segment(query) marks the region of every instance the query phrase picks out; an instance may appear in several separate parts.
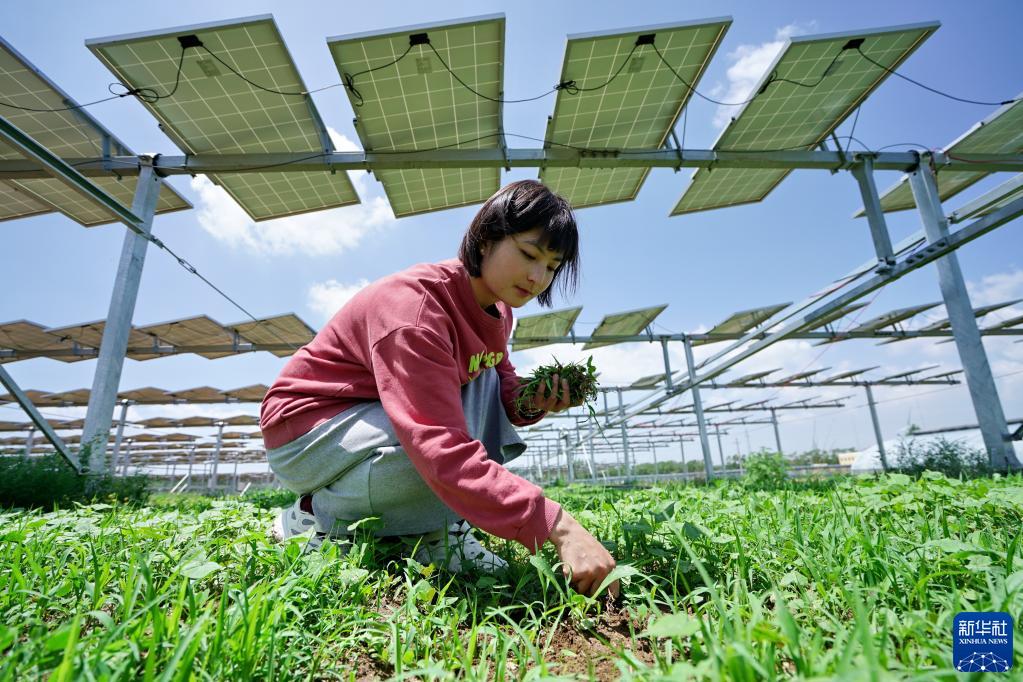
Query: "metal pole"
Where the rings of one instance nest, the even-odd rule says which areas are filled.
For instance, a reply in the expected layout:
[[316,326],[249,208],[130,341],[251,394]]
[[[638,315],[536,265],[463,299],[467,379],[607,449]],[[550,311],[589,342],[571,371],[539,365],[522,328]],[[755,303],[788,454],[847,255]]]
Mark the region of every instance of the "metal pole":
[[239,461],[236,457],[234,464],[233,477],[233,486],[234,484],[233,490],[237,493],[238,487],[238,467]]
[[569,483],[574,483],[574,470],[572,453],[569,447],[568,437],[564,430],[560,430],[559,433],[559,445],[562,449],[566,458],[567,478]]
[[222,436],[225,423],[221,421],[217,423],[218,429],[217,441],[216,444],[213,457],[211,473],[207,483],[208,489],[214,489],[217,483],[219,459],[222,445]]
[[34,426],[30,428],[26,440],[24,454],[24,459],[26,460],[30,458],[34,443],[36,431]]
[[[102,339],[81,440],[80,457],[85,468],[101,473],[109,471],[110,461],[85,461],[96,456],[106,460],[106,446],[119,384],[148,243],[147,238],[129,230],[125,235],[118,269]],[[132,213],[141,218],[141,227],[146,235],[151,233],[155,209],[162,182],[150,165],[144,165],[141,170],[132,205]]]
[[656,446],[651,443],[651,449],[653,458],[654,470],[654,479],[656,483],[659,475],[659,470],[657,456]]
[[597,469],[593,449],[593,442],[592,438],[586,441],[587,445],[589,467],[591,476],[596,482],[597,474]]
[[870,384],[864,384],[870,413],[873,425],[876,441],[878,445],[879,457],[884,471],[888,472],[888,466],[885,448],[875,403],[873,396],[872,389]]
[[[694,409],[696,416],[705,469],[705,476],[708,481],[713,478],[713,467],[706,422],[702,406],[699,386],[692,386],[691,390]],[[686,337],[684,341],[684,346],[690,381],[695,377],[695,365],[690,338]]]
[[[935,262],[940,287],[978,422],[992,468],[996,470],[1020,469],[1021,465],[1008,438],[1008,427],[1000,401],[956,254],[950,253]],[[938,242],[949,236],[948,225],[942,209],[935,178],[930,165],[930,156],[924,156],[916,169],[909,177],[912,190],[929,244]]]
[[122,477],[126,477],[128,474],[128,468],[130,461],[130,457],[133,441],[135,439],[129,438],[127,441],[127,443],[123,457],[122,472]]
[[632,467],[627,430],[627,422],[625,417],[624,402],[621,387],[617,388],[618,404],[618,413],[621,420],[620,425],[623,443],[623,448],[622,452],[623,456],[626,480],[632,477]]
[[861,163],[854,165],[851,170],[859,185],[860,190],[878,261],[877,272],[888,272],[896,262],[889,233],[881,206],[873,175],[873,157],[865,155],[860,157]]
[[192,473],[194,462],[196,448],[196,444],[193,443],[190,450],[189,455],[187,477],[187,482],[184,490],[186,491],[191,488],[192,482]]
[[660,341],[662,348],[663,359],[665,370],[665,374],[666,390],[670,393],[673,389],[673,383],[667,343],[667,339],[661,337]]
[[771,417],[774,433],[776,443],[776,447],[778,454],[784,456],[780,436],[779,426],[775,408],[770,408]]
[[726,468],[725,461],[721,439],[720,432],[720,428],[718,425],[714,425],[715,433],[719,450],[719,457],[723,473]]
[[120,452],[127,412],[130,401],[124,399],[121,403],[121,411],[115,437],[112,456],[112,471],[116,472],[118,467]]
[[687,467],[685,450],[684,441],[684,437],[680,435],[679,440],[680,448],[682,463],[682,470],[685,477],[688,477],[688,467]]

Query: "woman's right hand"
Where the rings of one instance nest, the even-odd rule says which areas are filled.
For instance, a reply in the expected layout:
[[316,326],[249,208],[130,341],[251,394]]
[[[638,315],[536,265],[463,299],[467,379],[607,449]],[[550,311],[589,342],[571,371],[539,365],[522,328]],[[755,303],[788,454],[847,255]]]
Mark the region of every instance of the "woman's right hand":
[[[592,597],[603,581],[616,565],[615,560],[603,545],[595,538],[566,511],[562,509],[559,513],[549,538],[554,545],[561,560],[563,572],[575,591]],[[617,597],[619,592],[619,580],[608,586],[608,593],[613,597]]]

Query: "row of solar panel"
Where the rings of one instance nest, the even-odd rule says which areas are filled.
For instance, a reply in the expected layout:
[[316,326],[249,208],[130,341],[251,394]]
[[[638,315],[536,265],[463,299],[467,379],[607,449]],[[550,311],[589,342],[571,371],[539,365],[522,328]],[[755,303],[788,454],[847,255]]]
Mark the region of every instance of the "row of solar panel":
[[[335,149],[271,15],[87,41],[88,47],[126,86],[149,94],[142,100],[170,138],[187,154],[326,153]],[[450,23],[437,23],[328,39],[328,46],[356,114],[356,130],[365,150],[380,153],[453,149],[474,150],[506,147],[503,125],[504,16],[492,15]],[[558,93],[544,145],[606,150],[662,149],[732,22],[724,18],[573,36],[568,39]],[[793,38],[767,70],[750,99],[713,145],[715,150],[762,151],[816,148],[900,65],[940,26],[933,22],[869,31]],[[259,169],[211,175],[256,221],[351,204],[360,200],[346,174]],[[398,217],[482,202],[499,188],[500,169],[453,169],[380,170],[376,173]],[[699,169],[672,215],[762,200],[790,171],[783,169]],[[71,112],[20,112],[10,120],[60,156],[100,156],[105,145],[131,153],[82,110]],[[588,169],[552,168],[541,170],[540,179],[580,208],[635,199],[649,168]],[[109,221],[112,217],[52,180],[0,180],[1,220],[58,209],[86,225]],[[70,99],[7,44],[1,43],[0,94],[16,105],[39,109],[64,107]],[[1023,147],[1023,103],[1005,106],[951,146],[956,153],[1018,153]],[[984,172],[939,172],[939,187],[943,200],[985,176]],[[904,183],[885,195],[882,206],[894,210],[913,206]],[[129,205],[133,183],[100,177],[96,182]],[[169,187],[157,209],[162,212],[188,207]],[[14,150],[0,148],[1,158],[15,158]]]
[[[127,357],[137,360],[145,360],[160,357],[165,353],[153,353],[153,347],[162,345],[178,348],[231,347],[236,339],[242,342],[276,347],[271,352],[279,357],[289,356],[300,347],[312,340],[315,333],[306,323],[292,313],[224,326],[204,315],[171,322],[132,328],[129,336]],[[22,320],[0,324],[0,349],[8,349],[32,353],[43,353],[65,362],[75,362],[92,356],[74,353],[77,348],[99,349],[105,327],[105,320],[50,329],[30,321]],[[232,355],[238,351],[228,350],[215,352],[200,350],[197,354],[210,359]],[[0,362],[8,362],[17,359],[0,357]]]
[[[532,316],[519,318],[510,342],[516,351],[546,345],[549,339],[561,339],[569,335],[583,307],[574,307]],[[605,316],[592,333],[591,338],[606,336],[636,336],[648,327],[667,306],[663,305]],[[791,304],[783,303],[736,312],[703,334],[707,336],[720,335],[741,335],[763,324]],[[867,333],[894,326],[941,304],[931,303],[898,309],[880,315],[849,328],[844,332]],[[817,320],[803,331],[812,331],[830,324],[866,306],[866,303],[854,303]],[[1022,302],[1018,299],[974,308],[974,313],[977,318]],[[1023,317],[1014,317],[996,323],[984,329],[1004,329],[1023,324]],[[947,318],[929,324],[914,331],[940,331],[950,328],[951,322]],[[618,343],[614,340],[590,342],[583,346],[583,350]],[[692,341],[693,345],[712,343],[715,339],[698,338]],[[888,339],[885,344],[902,339]],[[829,338],[819,343],[830,343]],[[529,341],[539,338],[545,341]]]

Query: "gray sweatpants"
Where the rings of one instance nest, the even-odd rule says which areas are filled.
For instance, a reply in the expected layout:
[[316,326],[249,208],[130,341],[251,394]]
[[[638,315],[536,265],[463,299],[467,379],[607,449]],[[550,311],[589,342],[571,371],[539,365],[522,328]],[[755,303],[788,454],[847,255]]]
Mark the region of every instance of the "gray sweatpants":
[[[288,444],[267,452],[270,468],[285,487],[300,495],[312,493],[312,507],[320,529],[343,533],[350,523],[368,517],[377,517],[381,520],[374,525],[374,534],[382,536],[419,534],[438,530],[460,519],[427,486],[398,442],[391,422],[378,400],[353,406]],[[496,369],[489,368],[462,389],[462,401],[469,434],[483,443],[491,459],[502,465],[525,452],[526,446],[508,419],[500,397],[500,380]]]

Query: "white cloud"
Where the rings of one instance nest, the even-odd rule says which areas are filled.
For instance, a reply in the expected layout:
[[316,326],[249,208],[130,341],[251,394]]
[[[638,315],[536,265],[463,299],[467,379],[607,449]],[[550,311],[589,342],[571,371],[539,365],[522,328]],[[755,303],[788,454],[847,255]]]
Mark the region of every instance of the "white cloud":
[[331,278],[325,282],[315,283],[308,290],[307,307],[311,310],[320,315],[323,320],[329,319],[349,300],[360,290],[369,284],[369,280],[361,279],[352,284],[343,284]]
[[[354,248],[372,232],[383,229],[394,223],[394,216],[386,199],[382,195],[370,196],[375,189],[365,171],[353,171],[349,176],[363,200],[362,204],[255,223],[226,192],[204,176],[194,178],[191,183],[192,189],[198,194],[197,213],[199,224],[214,237],[231,247],[266,256],[299,255],[319,256],[336,255]],[[352,141],[332,129],[327,129],[338,151],[353,151],[359,149]]]
[[1023,298],[1023,270],[1015,270],[1010,272],[999,273],[985,277],[979,282],[967,282],[967,287],[971,302],[975,306],[988,305]]
[[[726,102],[744,102],[753,94],[753,90],[782,48],[788,38],[807,32],[815,27],[816,21],[804,25],[790,24],[777,30],[774,40],[756,45],[741,45],[729,54],[728,58],[735,63],[726,71],[728,82],[726,86],[716,85],[710,95],[718,100]],[[723,128],[740,110],[740,106],[718,106],[713,122],[716,127]]]

